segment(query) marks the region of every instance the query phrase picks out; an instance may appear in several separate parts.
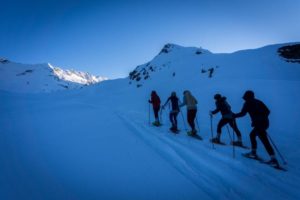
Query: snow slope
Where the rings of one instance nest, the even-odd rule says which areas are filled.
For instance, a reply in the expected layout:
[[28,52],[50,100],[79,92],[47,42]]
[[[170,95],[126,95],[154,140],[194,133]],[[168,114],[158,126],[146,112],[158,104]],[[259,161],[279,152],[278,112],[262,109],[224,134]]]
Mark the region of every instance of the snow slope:
[[[300,178],[299,157],[300,149],[299,123],[295,120],[300,118],[299,88],[300,84],[299,64],[295,62],[288,62],[277,54],[278,48],[291,44],[283,44],[264,47],[259,49],[242,51],[231,54],[215,54],[202,49],[169,46],[165,51],[146,64],[138,67],[136,71],[142,70],[139,76],[123,79],[107,81],[78,90],[72,90],[54,93],[27,94],[0,92],[0,164],[0,199],[7,199],[222,199],[263,199],[299,199]],[[270,167],[240,156],[245,149],[236,149],[236,157],[232,159],[232,148],[228,146],[217,146],[213,150],[210,143],[210,124],[208,113],[214,106],[213,96],[217,91],[226,96],[234,112],[238,112],[242,107],[243,101],[241,97],[246,89],[253,89],[257,97],[265,102],[271,110],[269,133],[288,163],[288,172],[278,171]],[[148,125],[148,99],[152,89],[156,90],[164,102],[173,89],[182,99],[182,92],[186,89],[190,89],[199,102],[197,119],[199,124],[199,133],[205,140],[199,141],[185,135],[183,119],[186,114],[184,109],[183,114],[178,117],[181,133],[175,136],[169,132],[168,109],[162,113],[164,127],[157,128]],[[248,135],[251,130],[249,116],[237,121],[246,145],[250,145]],[[258,154],[267,159],[265,151],[259,141]],[[231,142],[225,128],[221,139],[227,143]],[[214,131],[220,115],[213,119]],[[209,71],[203,73],[214,66],[214,71],[209,79]],[[196,55],[197,50],[203,52]]]
[[81,88],[85,85],[88,85],[97,83],[107,79],[107,78],[98,76],[90,75],[89,73],[81,72],[73,70],[64,70],[57,67],[54,67],[50,64],[41,64],[29,65],[17,63],[12,62],[6,59],[0,58],[0,89],[2,90],[14,92],[32,93],[35,92],[48,92],[69,89],[76,89]]

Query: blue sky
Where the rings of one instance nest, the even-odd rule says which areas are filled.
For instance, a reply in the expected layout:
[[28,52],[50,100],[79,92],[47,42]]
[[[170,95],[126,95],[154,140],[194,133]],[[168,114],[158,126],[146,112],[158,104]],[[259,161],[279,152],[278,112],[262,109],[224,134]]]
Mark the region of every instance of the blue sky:
[[56,66],[84,71],[113,78],[124,77],[136,66],[152,59],[166,43],[173,43],[185,46],[192,46],[205,48],[213,52],[232,52],[237,50],[260,47],[269,44],[300,41],[300,0],[286,0],[282,1],[276,0],[203,0],[193,1],[189,0],[179,1],[174,0],[170,1],[158,0],[149,1],[141,0],[110,0],[104,1],[72,0],[0,0],[1,9],[0,16],[0,57],[5,57],[11,60],[23,63],[40,63],[49,62]]

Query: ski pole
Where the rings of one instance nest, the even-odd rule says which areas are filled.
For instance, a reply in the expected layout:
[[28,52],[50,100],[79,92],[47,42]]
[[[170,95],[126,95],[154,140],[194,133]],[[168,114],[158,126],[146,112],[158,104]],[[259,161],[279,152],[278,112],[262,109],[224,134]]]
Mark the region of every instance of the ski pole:
[[149,102],[148,111],[148,119],[149,127],[151,125],[150,122],[150,104]]
[[269,134],[267,134],[267,135],[271,142],[274,147],[278,153],[282,160],[284,165],[288,164],[287,163],[284,158],[275,144],[271,138]]
[[200,129],[197,116],[196,114],[196,123],[198,128],[198,132],[200,132]]
[[234,143],[235,139],[235,133],[233,129],[232,128],[232,133],[233,143],[232,141],[233,148],[234,158],[235,156],[235,147]]
[[180,111],[183,121],[184,127],[187,133],[187,130],[188,132],[186,125],[183,114],[181,111],[180,109]]
[[[234,154],[235,152],[235,147],[234,143],[235,139],[235,132],[233,128],[232,129],[232,133],[233,143],[232,141],[233,148]],[[236,124],[235,120],[233,118],[233,127],[237,127]]]
[[162,124],[163,123],[162,116],[162,110],[164,109],[160,108],[160,123]]
[[[235,145],[234,147],[233,142],[230,132],[230,131],[228,127],[228,125],[226,125],[227,131],[231,141],[232,146],[233,146],[233,158],[235,158]],[[233,132],[233,134],[234,134],[234,133]]]
[[170,116],[171,110],[171,103],[169,101],[168,106],[169,112],[169,116],[168,117],[170,121],[172,126],[173,126]]
[[[213,117],[214,116],[210,115],[210,119],[211,133],[211,140],[212,142],[213,138]],[[212,148],[215,149],[213,141],[212,143],[211,141],[212,144]]]

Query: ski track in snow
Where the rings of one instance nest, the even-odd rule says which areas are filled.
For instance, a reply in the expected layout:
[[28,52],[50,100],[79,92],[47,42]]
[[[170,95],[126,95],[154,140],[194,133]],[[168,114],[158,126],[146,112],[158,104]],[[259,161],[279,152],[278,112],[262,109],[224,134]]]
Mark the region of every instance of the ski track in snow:
[[[205,194],[207,199],[233,199],[254,198],[259,197],[259,193],[254,190],[250,194],[248,189],[252,190],[247,185],[251,184],[251,180],[255,175],[258,181],[254,183],[260,185],[264,189],[265,181],[260,175],[256,168],[252,169],[239,161],[234,160],[218,153],[214,151],[207,151],[208,145],[205,145],[206,141],[202,140],[202,141],[186,136],[186,141],[189,143],[199,143],[197,152],[185,144],[184,143],[181,136],[182,130],[180,134],[176,135],[169,133],[169,135],[162,134],[168,131],[163,127],[150,127],[137,117],[130,117],[127,115],[116,112],[117,116],[123,121],[126,127],[152,149],[167,162],[197,187],[201,192],[201,194]],[[279,192],[273,196],[275,197],[286,198],[298,198],[279,187],[276,184],[272,184],[273,189]],[[274,183],[278,180],[270,174],[269,179]],[[263,164],[259,167],[265,168],[268,170],[274,170]],[[236,150],[236,154],[245,149]],[[217,146],[217,149],[221,149],[221,146]],[[253,162],[253,164],[259,165],[261,164]],[[227,173],[226,173],[221,169],[226,169]],[[286,173],[284,172],[278,171],[278,173]],[[232,174],[238,174],[233,177]],[[228,147],[227,145],[222,148]]]
[[[119,115],[129,129],[131,129],[133,133],[140,138],[152,148],[171,165],[180,173],[184,176],[200,189],[205,194],[212,199],[221,198],[217,193],[228,194],[225,198],[223,195],[223,199],[231,199],[233,198],[237,199],[241,194],[237,191],[233,191],[228,188],[223,187],[223,191],[218,190],[222,184],[225,184],[224,179],[224,173],[213,163],[208,163],[207,160],[204,160],[195,153],[190,150],[186,147],[179,143],[156,134],[148,127],[142,124],[138,123],[133,123],[131,122],[123,116]],[[208,172],[214,175],[213,177],[205,175]],[[193,140],[195,139],[189,138]]]

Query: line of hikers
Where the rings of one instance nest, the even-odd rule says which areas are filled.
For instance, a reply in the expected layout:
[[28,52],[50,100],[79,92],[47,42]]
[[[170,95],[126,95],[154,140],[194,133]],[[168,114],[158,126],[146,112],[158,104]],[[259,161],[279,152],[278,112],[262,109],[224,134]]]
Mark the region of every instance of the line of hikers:
[[[270,113],[270,111],[265,104],[261,101],[255,98],[254,91],[249,90],[244,93],[243,98],[245,102],[240,113],[234,113],[231,111],[231,107],[228,103],[225,97],[220,94],[215,94],[214,97],[215,101],[216,109],[212,111],[208,111],[211,117],[219,112],[221,113],[222,117],[217,126],[217,136],[211,139],[211,142],[216,143],[221,143],[220,139],[221,137],[222,129],[227,123],[231,126],[237,136],[237,141],[232,141],[232,145],[239,146],[243,146],[241,133],[237,126],[236,119],[244,116],[248,113],[250,116],[252,122],[251,125],[253,128],[250,134],[251,147],[251,151],[245,155],[250,157],[257,158],[258,157],[256,153],[257,146],[256,137],[258,136],[263,144],[271,159],[267,162],[270,164],[274,164],[278,165],[278,162],[276,158],[275,153],[269,141],[268,136],[266,131],[269,126],[269,121],[268,117]],[[176,92],[172,92],[170,96],[161,108],[161,101],[155,90],[151,92],[151,99],[148,101],[153,105],[153,109],[155,118],[153,125],[160,126],[159,115],[160,108],[164,109],[168,102],[171,101],[171,107],[169,115],[170,120],[172,124],[170,130],[174,132],[178,132],[177,123],[177,117],[180,111],[180,107],[186,106],[187,110],[187,120],[189,125],[191,129],[188,133],[188,135],[193,136],[197,135],[197,131],[195,127],[195,120],[197,112],[197,102],[196,98],[192,95],[190,91],[187,90],[183,92],[183,102],[180,102],[179,98],[176,96]]]
[[[180,107],[185,106],[186,104],[187,110],[187,121],[191,128],[191,131],[187,131],[189,135],[196,135],[197,132],[195,126],[195,120],[197,112],[197,102],[196,98],[192,95],[190,91],[186,90],[183,94],[184,95],[183,100],[183,102],[180,102],[175,92],[172,92],[170,96],[162,107],[162,109],[165,109],[165,106],[169,103],[167,102],[171,101],[171,108],[169,117],[172,124],[172,127],[169,129],[174,132],[178,131],[177,124],[177,117],[180,111]],[[152,125],[159,126],[160,126],[159,115],[160,106],[161,102],[159,97],[156,92],[157,91],[152,91],[151,94],[151,100],[149,100],[149,103],[152,103],[154,112],[155,120]]]

